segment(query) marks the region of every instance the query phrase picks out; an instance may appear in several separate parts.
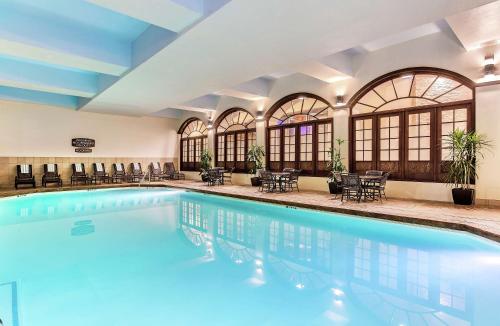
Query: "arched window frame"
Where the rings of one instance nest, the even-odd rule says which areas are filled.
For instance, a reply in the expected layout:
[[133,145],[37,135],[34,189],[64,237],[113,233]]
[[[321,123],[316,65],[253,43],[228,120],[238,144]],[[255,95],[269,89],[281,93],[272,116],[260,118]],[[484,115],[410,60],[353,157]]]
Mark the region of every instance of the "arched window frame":
[[[180,144],[180,162],[181,170],[186,171],[198,171],[200,168],[200,156],[203,150],[208,149],[208,130],[205,124],[201,119],[193,117],[186,120],[181,126],[177,133],[181,135]],[[198,129],[191,131],[189,135],[185,133],[186,129],[191,127],[195,122]],[[193,131],[197,131],[200,135],[197,134],[193,135]]]
[[[328,151],[333,145],[333,117],[334,107],[325,99],[314,94],[302,92],[288,95],[276,102],[267,112],[265,117],[267,122],[266,135],[266,158],[267,168],[272,171],[280,171],[286,168],[293,168],[302,170],[302,175],[317,176],[324,176],[328,175],[327,161],[329,160]],[[306,115],[312,119],[305,121],[270,125],[270,121],[275,113],[288,103],[294,100],[302,99],[314,99],[313,104],[305,111],[310,112],[317,102],[324,104],[325,106],[317,115],[327,110],[330,117],[318,119],[313,115],[307,114],[303,114],[304,106],[301,107],[301,113],[294,115]],[[312,157],[310,160],[301,160],[301,154]],[[301,139],[301,132],[305,131],[305,142]],[[320,137],[325,139],[321,142],[319,140]],[[290,116],[286,118],[289,120]]]
[[[248,149],[254,144],[256,144],[256,132],[255,123],[256,121],[254,115],[242,108],[234,107],[223,112],[216,120],[214,125],[215,131],[215,164],[219,167],[223,167],[228,170],[234,168],[234,172],[247,172],[250,167],[247,162],[247,157]],[[250,117],[251,119],[244,124],[232,123],[226,119],[236,113],[241,114],[245,121]],[[224,121],[229,122],[227,127],[224,131],[218,130],[222,128],[221,125]],[[227,130],[236,125],[241,126],[241,128],[237,130]]]
[[[391,179],[406,181],[443,182],[448,163],[443,157],[447,156],[441,145],[444,134],[442,130],[447,123],[442,118],[449,112],[455,117],[455,112],[465,112],[466,119],[460,122],[466,126],[467,131],[473,131],[475,127],[475,83],[466,77],[454,72],[444,69],[428,67],[412,67],[390,72],[373,80],[363,87],[349,100],[348,105],[350,110],[349,135],[349,167],[351,172],[364,173],[368,170],[382,170],[391,172]],[[426,105],[414,106],[378,111],[356,114],[353,109],[365,95],[386,82],[409,75],[413,75],[410,87],[411,92],[416,75],[433,75],[446,78],[459,83],[453,90],[460,86],[464,86],[470,89],[471,98],[452,102],[443,102]],[[394,140],[392,134],[386,139],[382,139],[383,127],[382,119],[388,122],[391,116],[398,121],[398,131],[395,136],[399,144],[397,156],[397,160],[387,159],[387,153],[384,161],[381,157],[386,149],[381,147],[383,140],[390,143]],[[356,155],[363,151],[359,149],[361,142],[356,136],[361,135],[360,130],[367,136],[369,147],[371,151],[371,159],[362,162]],[[410,127],[419,130],[428,124],[429,133],[426,137],[414,136],[410,137]],[[430,153],[423,159],[414,157],[410,159],[410,151],[417,153],[417,149]],[[428,123],[414,123],[409,120],[420,120],[423,115]],[[429,145],[421,148],[423,138],[428,138]],[[450,92],[446,91],[434,97],[434,100]],[[431,83],[421,95],[425,95],[432,86]],[[359,129],[367,123],[372,127]],[[409,96],[405,98],[421,98]],[[415,140],[419,141],[415,148]],[[451,126],[455,126],[454,119]]]

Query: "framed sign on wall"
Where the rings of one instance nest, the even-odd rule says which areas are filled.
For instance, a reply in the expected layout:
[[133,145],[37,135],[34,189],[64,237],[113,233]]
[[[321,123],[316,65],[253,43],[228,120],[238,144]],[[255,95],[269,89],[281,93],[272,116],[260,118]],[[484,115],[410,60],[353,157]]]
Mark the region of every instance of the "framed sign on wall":
[[92,152],[92,148],[95,147],[95,141],[94,139],[84,138],[73,138],[72,141],[72,146],[75,147],[75,152],[78,153],[90,153]]

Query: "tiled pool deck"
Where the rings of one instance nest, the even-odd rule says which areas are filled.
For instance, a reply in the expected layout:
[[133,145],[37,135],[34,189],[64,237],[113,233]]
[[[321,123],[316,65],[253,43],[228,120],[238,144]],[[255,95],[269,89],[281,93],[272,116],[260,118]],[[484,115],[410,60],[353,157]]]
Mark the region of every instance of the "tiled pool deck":
[[[247,186],[229,185],[208,187],[205,183],[197,181],[187,180],[185,181],[171,181],[150,183],[155,186],[167,186],[233,197],[321,210],[357,215],[394,221],[425,225],[466,231],[500,242],[500,209],[483,207],[461,207],[446,203],[423,201],[404,200],[390,198],[386,201],[380,202],[341,202],[339,196],[336,200],[326,192],[316,192],[308,191],[280,193],[260,193],[257,188]],[[86,189],[91,188],[125,187],[132,184],[124,184],[112,185],[104,184],[102,185],[55,188],[40,188],[34,189],[37,192]],[[26,194],[34,192],[33,189],[17,190],[5,189],[0,191],[0,197]]]

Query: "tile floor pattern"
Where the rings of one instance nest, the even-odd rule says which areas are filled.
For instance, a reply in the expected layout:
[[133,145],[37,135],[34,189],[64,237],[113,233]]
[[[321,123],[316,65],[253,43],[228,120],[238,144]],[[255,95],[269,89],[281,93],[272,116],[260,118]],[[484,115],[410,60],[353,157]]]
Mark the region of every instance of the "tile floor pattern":
[[[325,192],[316,192],[308,191],[280,193],[267,193],[259,192],[257,187],[233,185],[214,186],[210,187],[200,181],[187,180],[181,181],[150,182],[155,186],[168,186],[234,197],[302,207],[370,217],[409,223],[426,225],[465,231],[480,235],[500,243],[500,208],[474,207],[461,207],[446,203],[426,201],[405,200],[388,198],[389,200],[381,202],[341,202],[340,195],[337,199]],[[47,188],[26,188],[18,190],[10,189],[0,189],[0,197],[20,195],[36,192],[59,191],[116,187],[138,186],[135,184],[124,184],[106,184],[87,186],[66,186],[62,188],[53,187]]]

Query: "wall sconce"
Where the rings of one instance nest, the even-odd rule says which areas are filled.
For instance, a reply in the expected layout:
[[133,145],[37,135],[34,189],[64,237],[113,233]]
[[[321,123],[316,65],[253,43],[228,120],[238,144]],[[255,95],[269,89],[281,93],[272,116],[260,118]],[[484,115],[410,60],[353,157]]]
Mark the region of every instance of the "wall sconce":
[[260,111],[257,111],[256,121],[257,120],[263,120],[264,118],[264,112],[259,110]]
[[345,106],[346,104],[345,99],[343,95],[337,95],[336,98],[336,106]]
[[212,122],[211,117],[208,121],[207,127],[208,129],[212,129],[213,127],[213,120]]
[[487,56],[485,57],[484,64],[484,78],[489,79],[493,79],[495,76],[495,65],[494,56],[493,54],[489,56]]

